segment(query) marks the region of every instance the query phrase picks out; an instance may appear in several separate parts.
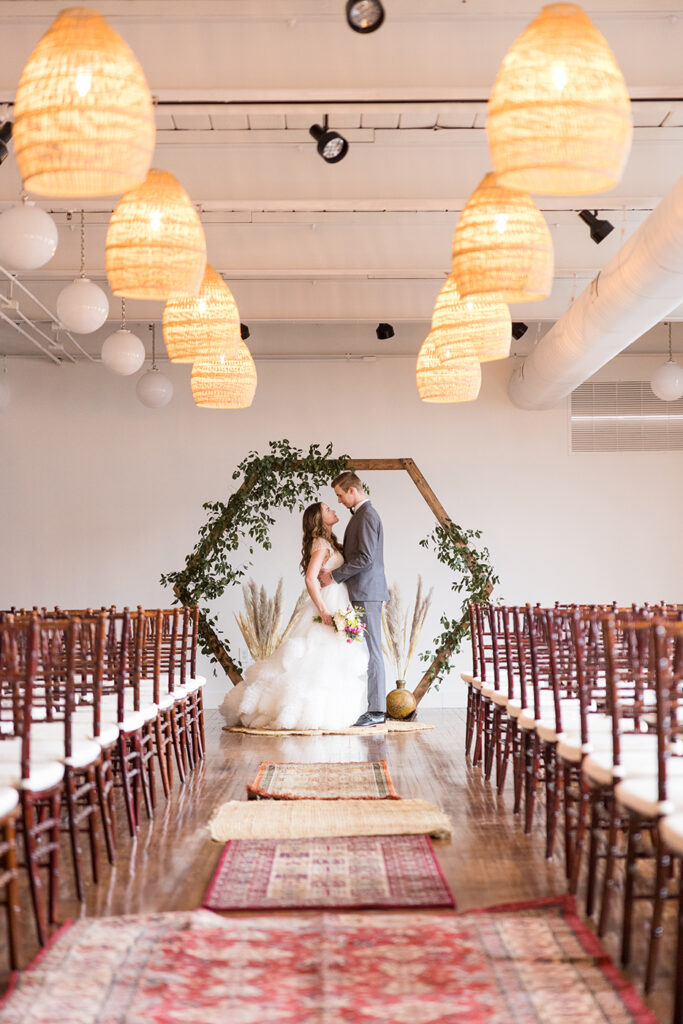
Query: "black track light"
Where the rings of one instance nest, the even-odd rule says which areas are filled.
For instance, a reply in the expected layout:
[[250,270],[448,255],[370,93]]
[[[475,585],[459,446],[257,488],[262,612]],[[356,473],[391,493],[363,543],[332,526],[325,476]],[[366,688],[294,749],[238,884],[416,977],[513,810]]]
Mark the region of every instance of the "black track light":
[[13,126],[11,121],[5,121],[0,127],[0,164],[4,161],[8,154],[8,149],[7,145],[12,137],[12,128]]
[[337,132],[328,129],[328,119],[326,114],[322,127],[316,124],[310,127],[309,132],[317,142],[317,151],[324,160],[329,163],[335,163],[343,159],[348,151],[349,146],[347,140]]
[[512,336],[515,340],[519,340],[526,333],[528,329],[528,325],[522,322],[512,322]]
[[591,239],[597,244],[601,243],[615,228],[607,219],[597,219],[597,211],[591,212],[587,210],[583,210],[579,212],[579,217],[589,226]]
[[380,0],[347,0],[346,9],[346,15],[349,26],[355,31],[362,34],[367,34],[376,30],[382,25],[385,15],[384,9]]
[[395,335],[394,329],[392,325],[388,323],[379,323],[376,332],[377,338],[380,340],[387,340],[393,338]]
[[240,327],[241,339],[246,342],[246,341],[250,336],[250,331],[247,325],[241,322]]

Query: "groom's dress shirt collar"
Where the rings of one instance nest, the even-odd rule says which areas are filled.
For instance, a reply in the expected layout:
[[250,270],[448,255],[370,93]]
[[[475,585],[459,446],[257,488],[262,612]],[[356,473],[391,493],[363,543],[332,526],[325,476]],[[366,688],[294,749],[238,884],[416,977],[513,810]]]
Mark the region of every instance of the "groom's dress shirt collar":
[[362,505],[366,503],[369,499],[365,498],[354,507],[351,510],[351,514],[354,514],[360,509]]

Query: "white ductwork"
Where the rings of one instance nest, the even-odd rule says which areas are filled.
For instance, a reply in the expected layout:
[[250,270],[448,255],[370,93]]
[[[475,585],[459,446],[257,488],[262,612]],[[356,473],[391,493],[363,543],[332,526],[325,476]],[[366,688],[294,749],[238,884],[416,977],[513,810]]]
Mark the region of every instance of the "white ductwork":
[[683,177],[545,336],[512,376],[509,386],[510,397],[520,408],[541,409],[554,406],[680,304],[683,299]]

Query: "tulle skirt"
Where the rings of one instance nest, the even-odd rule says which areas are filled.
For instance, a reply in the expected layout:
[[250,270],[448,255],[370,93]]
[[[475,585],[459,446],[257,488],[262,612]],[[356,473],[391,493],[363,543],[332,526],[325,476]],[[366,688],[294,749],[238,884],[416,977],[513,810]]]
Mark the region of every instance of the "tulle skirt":
[[[367,677],[368,651],[365,641],[349,643],[331,627],[313,621],[318,612],[310,599],[305,606],[301,617],[286,640],[269,658],[254,663],[245,672],[244,679],[229,691],[220,709],[228,724],[270,729],[336,729],[351,726],[367,708]],[[350,602],[345,584],[333,583],[323,589],[325,605],[331,613],[346,608]]]

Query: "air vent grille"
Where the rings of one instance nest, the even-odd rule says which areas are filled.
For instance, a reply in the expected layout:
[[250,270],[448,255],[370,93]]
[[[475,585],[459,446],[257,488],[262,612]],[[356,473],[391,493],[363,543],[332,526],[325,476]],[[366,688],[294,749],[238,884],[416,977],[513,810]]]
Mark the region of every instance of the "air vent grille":
[[571,394],[571,439],[572,451],[581,452],[642,451],[683,451],[683,398],[673,402],[663,402],[654,395],[648,381],[606,381],[584,383]]

